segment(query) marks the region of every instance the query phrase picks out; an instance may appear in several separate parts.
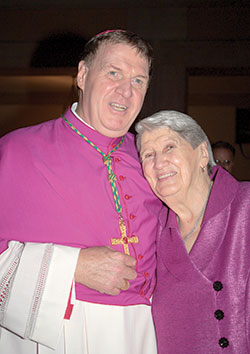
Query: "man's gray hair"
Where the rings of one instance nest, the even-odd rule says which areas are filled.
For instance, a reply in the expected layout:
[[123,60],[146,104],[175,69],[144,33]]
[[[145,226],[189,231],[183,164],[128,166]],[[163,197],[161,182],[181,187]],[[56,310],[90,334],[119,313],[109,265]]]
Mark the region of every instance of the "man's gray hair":
[[163,110],[143,119],[136,124],[135,129],[137,133],[136,142],[139,152],[141,148],[141,140],[142,134],[146,131],[150,131],[161,128],[168,127],[177,133],[191,145],[193,149],[199,146],[202,142],[206,141],[209,157],[209,161],[207,167],[208,174],[211,174],[212,170],[212,167],[216,165],[214,160],[210,142],[209,141],[207,136],[203,130],[195,120],[189,116],[183,113],[177,111],[169,110]]

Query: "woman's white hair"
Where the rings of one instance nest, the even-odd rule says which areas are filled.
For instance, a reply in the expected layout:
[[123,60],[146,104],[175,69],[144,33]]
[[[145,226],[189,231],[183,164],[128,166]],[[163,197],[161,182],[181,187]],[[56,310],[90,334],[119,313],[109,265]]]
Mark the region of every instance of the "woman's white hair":
[[191,145],[193,149],[199,146],[202,142],[206,141],[209,157],[209,161],[207,167],[208,174],[211,174],[212,170],[212,167],[216,165],[213,156],[211,145],[206,134],[196,121],[189,116],[183,113],[177,111],[169,110],[163,110],[143,119],[136,124],[135,129],[137,133],[136,140],[137,147],[140,152],[141,146],[141,140],[142,134],[146,131],[150,131],[161,128],[168,127],[177,133]]

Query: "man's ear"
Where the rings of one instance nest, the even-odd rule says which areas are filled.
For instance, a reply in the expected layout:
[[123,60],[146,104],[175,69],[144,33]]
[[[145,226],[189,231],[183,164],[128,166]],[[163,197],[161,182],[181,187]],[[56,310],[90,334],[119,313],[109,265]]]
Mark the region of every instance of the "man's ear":
[[86,61],[81,60],[78,65],[77,82],[77,86],[83,91],[84,89],[86,77],[88,70],[88,68],[85,62]]

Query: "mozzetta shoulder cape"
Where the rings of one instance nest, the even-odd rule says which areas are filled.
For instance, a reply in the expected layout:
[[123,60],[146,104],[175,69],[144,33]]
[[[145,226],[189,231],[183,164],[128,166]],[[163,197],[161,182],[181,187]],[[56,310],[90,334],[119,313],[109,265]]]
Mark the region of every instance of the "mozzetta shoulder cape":
[[198,238],[189,255],[187,252],[179,232],[175,214],[170,210],[166,216],[166,209],[161,214],[161,230],[158,241],[157,287],[153,300],[153,313],[159,345],[159,354],[215,354],[219,353],[232,354],[246,354],[250,352],[250,286],[249,282],[250,256],[250,183],[237,181],[223,169],[216,167],[212,177],[214,182]]

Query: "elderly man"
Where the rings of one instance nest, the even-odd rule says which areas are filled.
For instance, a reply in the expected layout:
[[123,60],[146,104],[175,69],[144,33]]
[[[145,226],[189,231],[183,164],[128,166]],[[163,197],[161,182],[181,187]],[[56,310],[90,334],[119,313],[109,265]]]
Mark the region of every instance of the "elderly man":
[[141,109],[149,82],[152,60],[151,46],[135,34],[120,29],[101,33],[92,38],[85,47],[78,69],[77,82],[79,89],[79,100],[61,117],[34,127],[28,127],[11,133],[0,140],[0,197],[3,208],[0,217],[0,348],[1,354],[59,353],[80,354],[152,354],[156,353],[155,335],[152,321],[150,300],[155,284],[155,243],[158,215],[162,205],[152,193],[143,177],[132,134],[127,132]]

